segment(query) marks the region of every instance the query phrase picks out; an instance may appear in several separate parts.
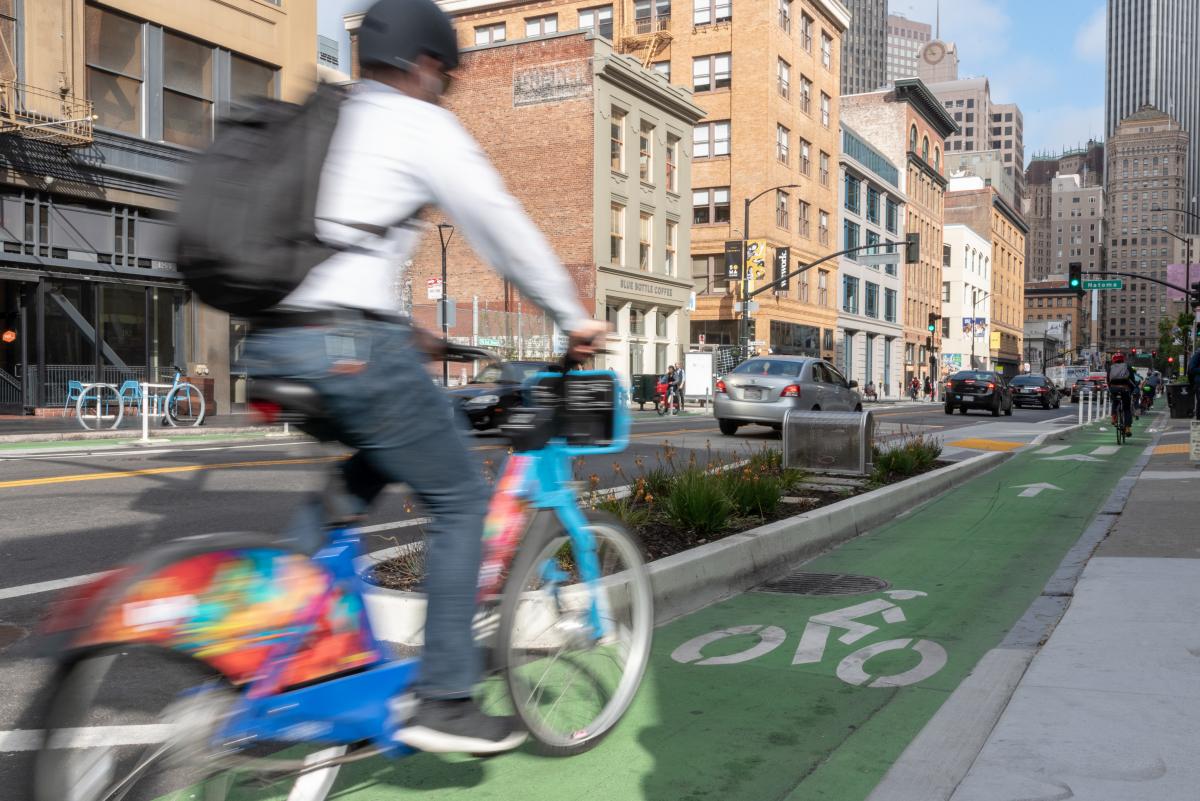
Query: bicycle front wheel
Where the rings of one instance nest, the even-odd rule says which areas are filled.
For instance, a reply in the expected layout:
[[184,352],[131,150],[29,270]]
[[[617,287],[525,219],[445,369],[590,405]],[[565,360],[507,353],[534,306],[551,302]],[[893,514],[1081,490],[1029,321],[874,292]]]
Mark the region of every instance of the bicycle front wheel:
[[[503,664],[513,707],[544,755],[565,756],[580,753],[596,745],[619,721],[634,700],[650,655],[654,619],[652,590],[638,543],[616,518],[603,513],[588,512],[587,526],[594,539],[601,577],[591,585],[582,582],[570,538],[558,522],[533,530],[516,558],[501,603],[497,650]],[[599,613],[602,631],[597,638],[590,621],[593,604]]]
[[166,418],[171,425],[177,427],[190,427],[199,426],[203,421],[206,409],[204,397],[195,386],[189,383],[182,383],[171,389],[166,398],[165,403]]

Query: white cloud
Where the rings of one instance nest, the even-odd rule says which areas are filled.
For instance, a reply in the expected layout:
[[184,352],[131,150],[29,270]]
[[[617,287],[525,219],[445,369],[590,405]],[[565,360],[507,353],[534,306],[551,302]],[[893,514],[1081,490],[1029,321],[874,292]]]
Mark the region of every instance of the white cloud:
[[1106,8],[1104,4],[1097,8],[1095,13],[1086,21],[1076,35],[1074,46],[1076,56],[1084,61],[1093,62],[1103,62],[1106,54]]

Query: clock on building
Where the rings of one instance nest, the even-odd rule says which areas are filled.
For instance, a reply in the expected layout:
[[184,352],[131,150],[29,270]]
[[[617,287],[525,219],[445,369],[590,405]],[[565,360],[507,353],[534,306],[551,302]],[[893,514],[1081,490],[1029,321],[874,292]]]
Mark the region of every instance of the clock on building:
[[941,62],[946,54],[946,47],[941,41],[933,41],[926,45],[921,56],[925,62],[930,65],[935,65]]

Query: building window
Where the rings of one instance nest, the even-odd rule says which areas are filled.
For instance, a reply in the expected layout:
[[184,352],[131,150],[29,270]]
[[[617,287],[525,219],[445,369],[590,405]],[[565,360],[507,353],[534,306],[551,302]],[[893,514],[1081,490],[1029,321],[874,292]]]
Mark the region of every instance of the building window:
[[727,291],[728,281],[726,267],[722,256],[693,256],[692,261],[692,278],[694,291],[698,294],[722,294]]
[[805,51],[811,53],[813,44],[813,34],[814,20],[806,13],[802,13],[801,26],[801,44]]
[[212,47],[165,32],[163,36],[163,141],[201,149],[211,141],[213,124]]
[[832,38],[822,30],[821,39],[821,59],[823,66],[827,69],[831,69],[832,62],[833,42]]
[[858,314],[859,302],[858,296],[859,286],[859,278],[848,275],[844,275],[842,289],[842,311],[847,313]]
[[613,202],[610,207],[610,263],[623,267],[625,263],[624,250],[624,217],[625,207],[621,204]]
[[866,217],[869,222],[876,224],[880,223],[880,194],[878,190],[872,186],[868,186],[867,193],[867,200]]
[[[844,220],[844,234],[843,249],[850,250],[848,249],[856,248],[859,244],[860,226],[848,220]],[[857,253],[851,253],[846,254],[847,259],[857,260]]]
[[784,59],[777,59],[777,88],[780,95],[784,98],[789,98],[790,94],[790,66]]
[[934,162],[933,162],[935,169],[940,169],[940,148],[936,146],[934,148]]
[[118,14],[89,5],[85,12],[88,77],[88,93],[99,125],[136,136],[142,136],[143,40],[141,23]]
[[791,6],[792,0],[778,0],[778,19],[780,28],[786,32],[790,32],[791,18]]
[[643,34],[666,30],[670,28],[670,0],[635,0],[635,25],[637,34]]
[[811,98],[813,85],[811,80],[802,74],[800,77],[800,94],[799,103],[801,111],[806,114],[811,114]]
[[613,171],[624,173],[625,169],[625,141],[624,134],[626,113],[614,107],[611,112],[610,129],[610,164]]
[[799,201],[798,231],[801,236],[806,238],[810,238],[810,204],[804,201]]
[[[660,307],[656,312],[655,317],[656,321],[655,326],[655,333],[658,338],[666,338],[668,335],[668,323],[669,315],[667,311]],[[665,363],[665,354],[662,361]]]
[[665,267],[667,276],[675,276],[677,273],[677,249],[678,223],[673,221],[666,221],[666,228],[665,255]]
[[652,270],[653,244],[653,215],[643,212],[640,215],[639,238],[639,269],[648,272]]
[[693,60],[693,88],[695,92],[710,91],[729,87],[731,78],[731,57],[728,53],[698,57]]
[[652,148],[654,127],[644,122],[641,126],[639,137],[639,177],[642,182],[653,183],[653,169]]
[[557,32],[557,14],[550,14],[541,16],[526,18],[525,23],[525,33],[526,37],[530,37]]
[[276,73],[274,68],[231,53],[231,98],[234,102],[243,101],[253,98],[268,97],[273,99],[276,95],[275,81]]
[[613,35],[613,9],[612,5],[608,5],[584,9],[578,12],[579,28],[591,30],[606,38],[611,40]]
[[951,295],[951,286],[949,282],[943,282],[942,285],[941,301],[944,303],[949,303]]
[[859,179],[848,173],[844,177],[844,207],[849,211],[856,214],[860,213],[861,209],[861,191]]
[[916,125],[914,124],[910,127],[909,138],[909,150],[915,153],[917,148],[918,136],[918,131]]
[[822,91],[820,100],[821,116],[821,122],[823,126],[827,128],[830,126],[831,116],[831,97],[823,92]]
[[777,124],[777,158],[782,164],[787,164],[789,160],[789,141],[790,133],[788,129],[782,125]]
[[787,193],[782,191],[777,191],[776,196],[776,225],[786,230],[789,226],[789,197]]
[[803,139],[799,139],[799,164],[800,172],[807,176],[810,172],[810,156],[811,144]]
[[728,223],[730,219],[730,195],[728,186],[709,189],[701,189],[693,191],[693,224]]
[[663,61],[655,62],[651,65],[653,71],[663,76],[668,81],[670,81],[671,75],[671,63],[668,59]]
[[884,294],[884,320],[892,323],[896,322],[897,302],[897,290],[886,288]]
[[829,241],[829,213],[821,209],[819,212],[819,223],[818,240],[820,245],[828,245]]
[[715,121],[697,125],[694,129],[693,148],[693,158],[703,158],[711,156],[725,156],[730,154],[730,121]]
[[505,23],[497,23],[495,24],[483,25],[475,27],[475,45],[484,45],[506,41],[506,27]]
[[930,145],[928,137],[923,137],[922,142],[922,148],[921,152],[922,160],[928,163],[929,161],[929,149]]
[[820,184],[824,186],[829,186],[830,155],[821,150],[819,157],[819,176]]
[[822,306],[829,306],[828,291],[828,285],[829,271],[825,270],[818,270],[818,304]]
[[668,135],[665,154],[666,188],[668,192],[678,192],[678,160],[679,138],[673,135]]
[[629,334],[636,336],[645,336],[645,310],[631,305],[629,312]]
[[693,25],[705,25],[714,22],[728,21],[731,17],[732,0],[693,0],[694,4]]
[[879,315],[878,306],[879,285],[871,282],[865,282],[865,295],[864,312],[865,316],[877,319]]

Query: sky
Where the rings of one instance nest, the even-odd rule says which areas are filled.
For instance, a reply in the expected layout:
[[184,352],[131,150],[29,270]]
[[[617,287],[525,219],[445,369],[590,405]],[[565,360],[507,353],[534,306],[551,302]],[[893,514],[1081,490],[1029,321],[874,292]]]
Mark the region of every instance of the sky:
[[[1018,102],[1024,115],[1026,159],[1046,151],[1056,153],[1082,145],[1090,138],[1103,138],[1105,34],[1105,0],[941,0],[941,39],[957,43],[960,61],[960,77],[988,76],[994,102]],[[349,44],[341,22],[342,14],[366,9],[371,0],[318,0],[318,31],[340,40],[344,71]],[[890,11],[934,25],[939,0],[890,0]]]

